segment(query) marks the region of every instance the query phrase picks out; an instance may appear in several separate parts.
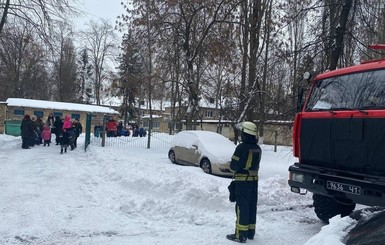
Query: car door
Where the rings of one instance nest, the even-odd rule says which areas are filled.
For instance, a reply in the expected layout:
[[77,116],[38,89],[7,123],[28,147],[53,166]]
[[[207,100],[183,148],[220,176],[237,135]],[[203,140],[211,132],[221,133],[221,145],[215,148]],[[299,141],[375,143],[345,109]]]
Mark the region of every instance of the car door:
[[176,160],[179,163],[184,165],[188,164],[186,156],[188,155],[188,148],[185,146],[175,146],[174,149]]
[[185,154],[186,164],[190,165],[194,165],[195,166],[199,165],[198,162],[199,155],[198,150],[198,146],[194,144],[191,144],[189,148],[187,149]]
[[195,162],[197,162],[193,159],[197,157],[195,157],[197,147],[192,144],[196,141],[196,136],[193,134],[186,132],[181,132],[179,136],[179,137],[183,138],[183,144],[180,144],[174,147],[174,149],[176,157],[177,162],[184,165],[196,165]]

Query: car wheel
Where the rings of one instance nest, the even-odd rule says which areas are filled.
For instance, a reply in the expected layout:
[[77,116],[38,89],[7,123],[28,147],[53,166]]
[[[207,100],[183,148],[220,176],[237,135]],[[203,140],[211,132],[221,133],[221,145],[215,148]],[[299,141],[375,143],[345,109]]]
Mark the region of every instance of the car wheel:
[[171,150],[170,152],[169,150],[168,156],[171,162],[176,164],[175,152]]
[[212,174],[211,164],[209,160],[206,158],[204,159],[202,159],[200,166],[205,173]]

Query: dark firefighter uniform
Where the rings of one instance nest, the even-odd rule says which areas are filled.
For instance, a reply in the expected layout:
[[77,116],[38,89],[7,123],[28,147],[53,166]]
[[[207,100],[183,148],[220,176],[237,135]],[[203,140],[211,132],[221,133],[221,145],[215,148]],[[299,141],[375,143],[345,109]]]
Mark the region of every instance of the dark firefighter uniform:
[[256,225],[257,197],[258,181],[258,173],[261,156],[261,147],[257,144],[256,133],[256,127],[254,123],[248,122],[244,122],[241,127],[242,133],[241,135],[242,139],[242,143],[237,146],[231,160],[230,169],[234,171],[235,191],[235,198],[236,206],[235,204],[236,221],[235,234],[226,235],[228,239],[239,242],[246,242],[247,239],[253,239],[254,237]]

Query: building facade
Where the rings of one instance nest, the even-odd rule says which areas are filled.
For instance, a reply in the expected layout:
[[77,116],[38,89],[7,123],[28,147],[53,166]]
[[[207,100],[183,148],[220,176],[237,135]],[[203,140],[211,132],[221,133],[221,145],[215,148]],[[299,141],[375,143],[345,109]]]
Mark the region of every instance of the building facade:
[[25,114],[34,115],[41,118],[44,123],[52,112],[54,117],[58,116],[62,118],[68,115],[73,120],[77,119],[85,128],[86,118],[87,114],[91,113],[93,116],[92,121],[92,125],[101,124],[105,116],[116,118],[120,117],[118,112],[108,107],[71,103],[48,101],[14,98],[10,98],[5,102],[0,102],[0,133],[5,133],[17,136],[17,125],[20,124]]

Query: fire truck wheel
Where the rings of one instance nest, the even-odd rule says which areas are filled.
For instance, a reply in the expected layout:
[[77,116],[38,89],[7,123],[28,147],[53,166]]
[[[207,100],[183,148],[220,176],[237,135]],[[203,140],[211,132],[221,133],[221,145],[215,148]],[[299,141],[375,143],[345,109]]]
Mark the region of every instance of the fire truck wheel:
[[335,216],[336,215],[341,214],[341,206],[344,206],[343,205],[335,201],[333,197],[330,197],[318,194],[313,194],[313,198],[314,210],[318,218],[322,220],[323,222],[328,223],[329,223],[329,219]]
[[347,204],[340,204],[341,216],[342,217],[344,217],[350,215],[353,211],[355,209],[356,205],[355,203],[351,203]]

